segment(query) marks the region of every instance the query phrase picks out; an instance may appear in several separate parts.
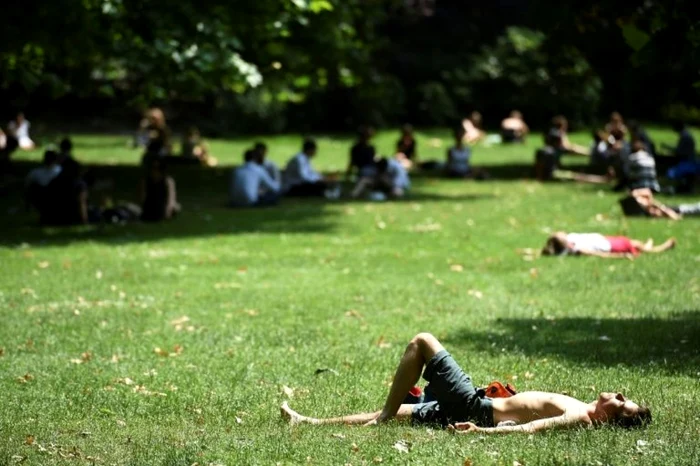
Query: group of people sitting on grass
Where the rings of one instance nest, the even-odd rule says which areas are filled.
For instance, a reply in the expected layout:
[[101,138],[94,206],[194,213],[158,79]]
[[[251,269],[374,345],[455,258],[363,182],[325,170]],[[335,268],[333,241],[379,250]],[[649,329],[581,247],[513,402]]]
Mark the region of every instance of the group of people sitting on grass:
[[[672,147],[664,145],[665,152],[659,151],[648,134],[641,125],[635,122],[626,125],[621,115],[614,111],[604,129],[594,131],[593,142],[590,148],[571,143],[568,138],[568,122],[564,116],[558,116],[553,119],[551,127],[545,134],[543,147],[537,150],[535,157],[535,171],[537,179],[544,181],[558,178],[602,184],[616,182],[615,188],[631,190],[645,188],[657,192],[661,191],[658,174],[664,175],[673,185],[667,191],[692,191],[696,179],[700,174],[700,164],[696,159],[696,143],[692,134],[682,122],[674,122],[673,127],[679,136],[677,145]],[[590,169],[585,173],[574,173],[561,170],[561,157],[566,154],[589,157]]]
[[28,206],[38,211],[41,225],[76,225],[106,222],[123,222],[139,219],[146,221],[158,221],[170,218],[180,210],[176,197],[175,181],[167,173],[165,160],[161,158],[149,158],[140,185],[140,204],[130,203],[114,205],[109,201],[100,207],[91,202],[90,191],[95,183],[95,175],[93,171],[85,169],[73,156],[71,139],[65,138],[60,143],[59,150],[49,149],[44,152],[41,166],[30,171],[25,180],[25,199]]
[[180,164],[213,166],[217,164],[217,160],[210,155],[208,145],[202,139],[199,129],[195,126],[189,127],[182,137],[179,154],[176,154],[173,148],[172,133],[167,123],[165,115],[162,109],[155,107],[146,110],[141,120],[134,139],[134,147],[145,147],[147,157],[165,157],[170,164]]

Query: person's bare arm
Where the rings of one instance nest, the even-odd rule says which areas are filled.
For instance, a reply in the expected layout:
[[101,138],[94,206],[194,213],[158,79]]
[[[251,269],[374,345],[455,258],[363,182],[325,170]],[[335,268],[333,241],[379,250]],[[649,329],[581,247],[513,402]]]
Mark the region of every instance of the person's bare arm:
[[450,430],[459,434],[477,433],[492,434],[523,433],[536,433],[541,431],[562,428],[569,428],[579,426],[589,426],[590,422],[580,417],[573,416],[568,416],[565,414],[557,417],[536,420],[525,424],[510,426],[488,427],[490,428],[479,427],[470,422],[462,423],[457,423],[453,426],[450,426]]
[[176,188],[174,180],[170,177],[166,178],[167,194],[167,200],[166,205],[165,218],[167,219],[171,218],[177,209],[176,192]]
[[78,194],[77,203],[78,201],[79,212],[81,223],[85,224],[89,223],[88,213],[87,198],[87,191],[83,190]]

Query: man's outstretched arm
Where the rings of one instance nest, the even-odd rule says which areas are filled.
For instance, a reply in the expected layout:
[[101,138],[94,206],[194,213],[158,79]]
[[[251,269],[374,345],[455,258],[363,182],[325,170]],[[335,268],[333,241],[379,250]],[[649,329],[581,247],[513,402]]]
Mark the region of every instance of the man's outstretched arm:
[[449,428],[459,434],[476,433],[495,434],[518,433],[535,433],[540,431],[561,428],[568,428],[578,426],[586,426],[591,424],[580,417],[574,417],[564,415],[556,417],[536,420],[525,424],[510,426],[503,426],[486,428],[477,426],[471,422],[461,423],[457,423]]

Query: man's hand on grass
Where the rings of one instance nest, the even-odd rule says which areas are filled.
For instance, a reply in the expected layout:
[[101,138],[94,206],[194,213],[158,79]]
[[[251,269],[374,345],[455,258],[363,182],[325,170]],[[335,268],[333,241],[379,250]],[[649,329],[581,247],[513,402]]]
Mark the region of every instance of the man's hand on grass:
[[478,426],[471,422],[461,422],[453,424],[448,425],[448,429],[453,433],[464,434],[479,432],[481,430]]

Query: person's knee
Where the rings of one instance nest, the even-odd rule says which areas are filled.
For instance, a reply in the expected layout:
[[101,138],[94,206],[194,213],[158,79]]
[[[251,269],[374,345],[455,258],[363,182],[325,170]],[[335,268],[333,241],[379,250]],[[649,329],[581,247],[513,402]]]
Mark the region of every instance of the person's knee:
[[438,340],[430,333],[425,332],[421,332],[414,336],[410,343],[409,342],[409,347],[412,347],[422,353],[426,353],[430,349],[439,344]]

